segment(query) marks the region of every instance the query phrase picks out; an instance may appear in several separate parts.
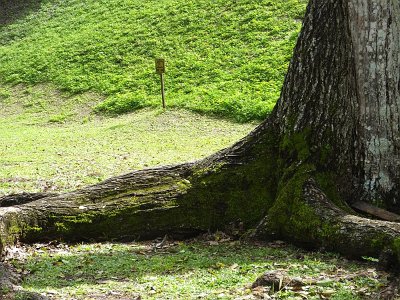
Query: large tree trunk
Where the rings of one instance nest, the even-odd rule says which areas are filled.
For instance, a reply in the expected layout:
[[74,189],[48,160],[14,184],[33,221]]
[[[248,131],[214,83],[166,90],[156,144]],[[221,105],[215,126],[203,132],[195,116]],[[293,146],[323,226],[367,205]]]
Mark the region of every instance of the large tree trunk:
[[399,102],[400,6],[396,0],[311,0],[305,18],[302,31],[292,59],[279,102],[271,115],[248,136],[231,147],[198,162],[139,171],[113,178],[94,186],[61,195],[29,195],[4,197],[0,215],[1,248],[19,238],[28,241],[59,238],[70,240],[149,238],[167,233],[183,236],[195,234],[202,231],[220,229],[240,222],[247,228],[257,228],[257,235],[262,238],[280,237],[310,247],[321,247],[354,256],[379,256],[383,251],[396,262],[400,262],[400,224],[363,218],[355,214],[347,204],[357,200],[363,200],[399,212],[400,207],[396,201],[400,188],[399,143]]
[[349,201],[360,198],[399,212],[400,204],[397,203],[400,190],[399,129],[400,89],[400,2],[393,0],[343,0],[341,1],[310,1],[303,29],[297,45],[278,106],[275,112],[281,135],[300,136],[305,137],[307,149],[302,149],[301,157],[296,158],[312,160],[319,168],[332,171],[341,178],[342,195]]

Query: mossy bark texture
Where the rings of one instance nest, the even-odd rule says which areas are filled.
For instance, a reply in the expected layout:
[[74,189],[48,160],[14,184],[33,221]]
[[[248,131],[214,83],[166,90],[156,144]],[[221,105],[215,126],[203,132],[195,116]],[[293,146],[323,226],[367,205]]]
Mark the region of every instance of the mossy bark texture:
[[329,249],[353,256],[378,256],[384,253],[393,261],[400,262],[400,224],[362,218],[349,208],[348,203],[355,200],[368,201],[394,211],[400,211],[398,201],[400,170],[398,141],[400,101],[399,93],[400,9],[397,0],[310,0],[302,29],[277,106],[268,118],[245,138],[231,147],[197,162],[138,171],[112,178],[96,185],[61,195],[26,194],[9,196],[0,200],[0,234],[2,247],[18,239],[28,241],[48,239],[81,240],[130,239],[149,238],[166,234],[184,236],[240,224],[246,228],[256,228],[257,237],[285,239],[308,247]]

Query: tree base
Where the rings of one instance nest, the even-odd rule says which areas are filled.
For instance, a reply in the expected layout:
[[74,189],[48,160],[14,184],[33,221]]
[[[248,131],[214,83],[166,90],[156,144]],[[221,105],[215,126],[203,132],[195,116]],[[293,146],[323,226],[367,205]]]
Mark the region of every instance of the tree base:
[[379,258],[383,268],[396,272],[400,272],[400,224],[393,222],[374,220],[357,216],[337,207],[320,188],[315,179],[311,177],[308,171],[302,170],[293,177],[281,191],[275,204],[257,228],[256,237],[263,239],[271,239],[280,238],[308,249],[320,249],[337,252],[349,258],[373,257]]

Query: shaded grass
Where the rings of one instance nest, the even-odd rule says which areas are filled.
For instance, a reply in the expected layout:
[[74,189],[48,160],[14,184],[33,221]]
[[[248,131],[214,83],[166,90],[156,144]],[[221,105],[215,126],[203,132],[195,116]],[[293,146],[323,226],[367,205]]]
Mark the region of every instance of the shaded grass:
[[[320,294],[325,290],[333,290],[335,296],[331,299],[360,299],[358,295],[360,290],[365,294],[374,292],[383,284],[384,274],[378,275],[362,271],[371,265],[349,262],[333,254],[310,253],[288,246],[276,248],[274,244],[252,244],[235,242],[210,244],[203,242],[175,242],[162,249],[154,250],[151,243],[116,244],[112,243],[100,244],[85,244],[53,250],[45,247],[38,247],[30,253],[25,265],[19,265],[19,261],[13,261],[17,268],[23,268],[31,273],[26,279],[23,285],[28,290],[52,294],[53,299],[97,299],[96,295],[112,291],[126,296],[139,294],[146,299],[235,299],[257,295],[257,291],[251,289],[250,285],[255,279],[266,271],[285,270],[292,276],[319,278],[321,284],[310,288],[307,293],[309,299],[320,299]],[[277,294],[278,299],[293,299],[301,294],[295,291],[285,290]],[[336,281],[326,279],[334,273],[341,274],[357,274],[346,280]]]
[[26,17],[26,16],[40,8],[41,0],[1,0],[0,3],[1,7],[0,12],[0,25],[9,24],[16,21],[20,18]]
[[270,112],[277,99],[298,32],[306,4],[306,0],[246,0],[242,1],[176,0],[149,1],[135,0],[88,0],[83,2],[76,0],[43,0],[37,9],[9,24],[0,26],[0,80],[12,83],[29,83],[52,82],[60,89],[74,93],[93,91],[106,96],[106,100],[95,109],[100,112],[118,114],[128,112],[142,107],[159,105],[159,80],[154,70],[154,57],[165,57],[167,62],[166,84],[167,104],[171,107],[178,107],[232,118],[238,121],[261,120]]

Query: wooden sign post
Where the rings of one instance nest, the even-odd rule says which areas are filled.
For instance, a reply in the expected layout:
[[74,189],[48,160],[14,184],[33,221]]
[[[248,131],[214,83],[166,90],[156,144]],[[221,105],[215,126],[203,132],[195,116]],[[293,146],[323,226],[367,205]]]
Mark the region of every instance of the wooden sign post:
[[156,69],[156,73],[160,75],[161,85],[162,103],[164,109],[166,108],[165,101],[164,81],[165,65],[165,59],[156,59],[155,62]]

